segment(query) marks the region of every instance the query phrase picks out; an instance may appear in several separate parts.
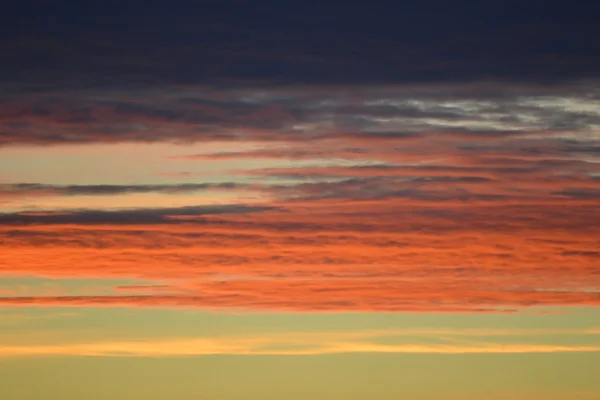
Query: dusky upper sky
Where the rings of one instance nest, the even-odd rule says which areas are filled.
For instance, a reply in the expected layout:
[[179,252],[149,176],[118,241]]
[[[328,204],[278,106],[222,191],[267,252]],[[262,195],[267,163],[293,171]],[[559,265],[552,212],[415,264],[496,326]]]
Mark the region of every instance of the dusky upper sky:
[[126,87],[131,85],[184,84],[206,84],[212,86],[248,86],[326,84],[369,85],[373,84],[460,83],[467,81],[495,80],[531,84],[597,77],[600,69],[597,18],[600,8],[595,2],[544,1],[540,0],[491,2],[471,1],[407,1],[394,5],[363,2],[328,2],[314,4],[303,1],[178,1],[171,4],[164,1],[119,1],[87,2],[24,0],[4,6],[1,18],[2,82],[11,85],[48,86],[63,90],[68,87]]
[[593,373],[600,360],[600,50],[599,5],[592,2],[516,1],[494,2],[406,1],[395,4],[342,2],[181,1],[61,2],[26,0],[0,9],[0,381],[0,398],[15,399],[306,399],[590,399],[600,399],[600,384]]

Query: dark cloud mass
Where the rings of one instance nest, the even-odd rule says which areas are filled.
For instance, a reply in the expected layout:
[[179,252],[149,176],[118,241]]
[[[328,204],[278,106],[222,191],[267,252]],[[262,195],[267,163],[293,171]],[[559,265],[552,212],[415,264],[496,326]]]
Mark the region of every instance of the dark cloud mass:
[[233,214],[264,211],[274,209],[274,207],[266,206],[250,206],[233,204],[215,205],[152,209],[148,208],[111,211],[97,210],[70,210],[59,212],[44,212],[0,213],[0,225],[45,224],[120,224],[150,224],[176,222],[178,220],[170,220],[168,216],[200,216],[232,213]]
[[368,3],[327,2],[315,8],[299,1],[274,2],[216,1],[179,1],[177,7],[166,1],[101,2],[97,5],[26,0],[3,7],[0,22],[4,28],[0,40],[0,62],[4,84],[17,83],[38,87],[67,85],[73,87],[195,83],[224,85],[305,84],[374,84],[492,80],[519,82],[552,82],[597,77],[600,70],[600,48],[595,38],[600,36],[596,18],[600,10],[595,2],[580,2],[575,6],[556,1],[508,1],[489,3],[474,1],[411,1],[388,5]]

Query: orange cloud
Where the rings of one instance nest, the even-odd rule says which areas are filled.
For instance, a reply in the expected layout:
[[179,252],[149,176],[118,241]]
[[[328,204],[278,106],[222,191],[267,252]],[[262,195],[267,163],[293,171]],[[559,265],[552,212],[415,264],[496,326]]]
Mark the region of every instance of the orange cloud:
[[80,305],[192,307],[313,312],[318,311],[397,311],[498,312],[535,306],[578,305],[596,306],[600,304],[597,235],[600,224],[598,207],[582,205],[576,209],[552,205],[526,206],[453,206],[440,210],[435,207],[400,206],[392,201],[335,203],[325,201],[251,214],[219,214],[178,217],[173,210],[164,222],[154,219],[144,224],[77,224],[76,213],[72,223],[19,226],[3,226],[0,231],[4,238],[0,262],[0,273],[56,277],[140,278],[158,282],[151,294],[138,295],[143,288],[119,288],[115,296],[93,297],[3,297],[0,303],[7,305]]
[[[409,311],[496,312],[551,305],[598,305],[600,215],[599,142],[595,130],[600,114],[586,103],[589,93],[579,87],[509,89],[466,85],[463,89],[452,87],[279,88],[259,91],[177,87],[148,97],[117,94],[113,100],[29,98],[7,103],[0,112],[0,120],[8,127],[0,136],[3,152],[15,144],[42,144],[151,142],[172,143],[202,142],[202,152],[180,148],[162,162],[173,163],[165,172],[219,159],[222,167],[206,170],[216,178],[227,174],[226,182],[202,182],[86,185],[14,182],[0,185],[0,201],[15,212],[0,214],[0,273],[49,277],[138,278],[154,281],[155,287],[117,287],[112,297],[2,297],[1,304],[175,306],[235,309],[305,311]],[[162,178],[193,179],[205,172],[166,172]],[[211,145],[228,142],[228,148]],[[201,197],[200,190],[212,192]]]

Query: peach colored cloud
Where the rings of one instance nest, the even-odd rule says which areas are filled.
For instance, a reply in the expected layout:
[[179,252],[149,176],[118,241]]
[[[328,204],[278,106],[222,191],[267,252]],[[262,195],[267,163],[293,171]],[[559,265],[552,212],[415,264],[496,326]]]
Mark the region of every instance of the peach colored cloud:
[[[105,341],[95,342],[47,344],[43,345],[29,344],[0,346],[0,357],[65,356],[155,357],[171,357],[213,355],[217,354],[240,355],[313,355],[355,353],[408,353],[431,354],[465,354],[548,353],[571,352],[600,352],[600,345],[547,345],[531,343],[494,343],[477,340],[462,340],[456,341],[451,338],[446,338],[444,343],[428,343],[427,338],[431,339],[441,335],[453,336],[461,332],[427,331],[409,330],[405,332],[400,331],[316,332],[306,332],[267,334],[251,336],[230,336],[156,339],[127,341]],[[395,337],[402,338],[402,344],[380,344],[373,340],[379,337]],[[426,339],[414,340],[406,339],[407,336],[426,334]],[[476,336],[483,332],[474,332]]]

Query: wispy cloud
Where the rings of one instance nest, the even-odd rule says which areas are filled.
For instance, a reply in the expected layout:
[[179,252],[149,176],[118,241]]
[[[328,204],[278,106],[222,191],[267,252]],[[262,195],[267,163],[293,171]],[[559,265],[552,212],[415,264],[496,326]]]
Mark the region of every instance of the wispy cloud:
[[[179,142],[225,140],[247,140],[306,144],[310,141],[325,139],[342,139],[352,143],[367,141],[412,139],[432,134],[456,138],[460,137],[485,141],[524,137],[537,133],[551,137],[569,132],[584,132],[597,126],[600,122],[594,85],[532,86],[466,84],[462,86],[427,85],[423,86],[351,87],[324,88],[318,87],[271,89],[228,89],[217,90],[206,87],[180,87],[151,92],[141,91],[139,96],[112,91],[81,94],[56,93],[6,99],[0,117],[4,127],[0,135],[0,144],[65,144],[99,142]],[[301,147],[289,155],[304,158],[309,154]],[[277,154],[262,151],[253,155],[273,157]],[[217,154],[212,157],[231,157],[235,154]]]
[[501,312],[534,306],[599,305],[597,232],[599,224],[597,206],[580,204],[576,207],[566,207],[562,204],[470,205],[466,207],[459,203],[425,206],[421,203],[399,204],[397,200],[356,202],[312,201],[291,207],[238,206],[234,205],[151,210],[107,211],[81,211],[57,214],[11,214],[2,216],[3,251],[0,255],[0,271],[4,273],[53,277],[131,277],[163,282],[170,287],[168,293],[139,296],[122,293],[108,297],[3,297],[0,302],[5,305],[52,305],[194,307],[214,309],[277,310],[308,312],[383,311]]
[[[409,353],[432,354],[469,354],[486,353],[491,354],[524,353],[599,352],[600,345],[554,345],[530,343],[498,342],[490,342],[472,339],[476,337],[497,336],[520,334],[555,334],[556,332],[493,330],[473,330],[457,331],[413,330],[403,331],[306,332],[269,334],[249,336],[227,336],[133,340],[104,341],[83,343],[69,343],[38,345],[22,345],[0,346],[0,357],[53,356],[99,356],[122,357],[169,357],[214,355],[218,354],[235,355],[312,355],[358,353]],[[395,344],[377,343],[377,338],[395,338],[402,342]],[[581,331],[574,333],[593,335],[598,333]],[[414,339],[417,334],[425,337],[420,339]]]
[[[117,288],[114,296],[0,298],[2,304],[187,307],[308,312],[384,311],[505,312],[536,306],[600,304],[597,238],[600,234],[600,146],[597,83],[546,86],[485,84],[404,86],[287,87],[252,89],[181,86],[136,92],[100,91],[33,94],[7,99],[2,109],[1,151],[9,154],[20,146],[85,144],[89,149],[102,143],[158,143],[174,151],[156,158],[162,169],[153,172],[154,182],[86,185],[12,179],[0,187],[0,202],[9,207],[0,217],[0,273],[55,277],[107,277],[151,279],[169,291],[147,292]],[[210,182],[200,178],[211,173]],[[184,146],[195,141],[193,150]]]
[[236,190],[247,188],[249,186],[233,182],[221,182],[219,183],[179,184],[167,185],[51,185],[35,183],[26,183],[0,184],[0,197],[20,197],[42,195],[86,196],[94,195],[99,196],[129,194],[150,193],[157,192],[167,194],[175,194],[211,190]]

